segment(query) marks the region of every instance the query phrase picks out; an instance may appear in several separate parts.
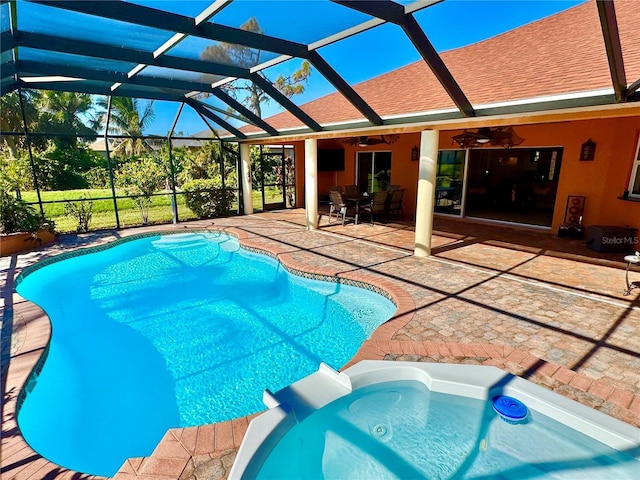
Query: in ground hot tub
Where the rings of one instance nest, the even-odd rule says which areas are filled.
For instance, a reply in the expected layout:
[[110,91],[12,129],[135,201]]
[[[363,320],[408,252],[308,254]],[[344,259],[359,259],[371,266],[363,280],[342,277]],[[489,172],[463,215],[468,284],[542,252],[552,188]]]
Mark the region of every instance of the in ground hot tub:
[[265,402],[270,409],[251,422],[230,475],[230,479],[249,478],[551,478],[573,479],[596,478],[636,479],[640,468],[640,430],[494,367],[403,362],[363,361],[339,374],[323,364],[315,373],[274,394],[265,391]]

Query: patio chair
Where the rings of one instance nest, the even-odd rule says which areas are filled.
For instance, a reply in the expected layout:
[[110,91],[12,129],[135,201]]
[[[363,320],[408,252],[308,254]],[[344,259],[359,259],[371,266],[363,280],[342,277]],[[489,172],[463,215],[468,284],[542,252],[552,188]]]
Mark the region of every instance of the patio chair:
[[345,188],[345,195],[348,196],[359,196],[360,194],[360,190],[358,186],[356,185],[347,185]]
[[401,221],[404,217],[403,212],[403,198],[405,191],[404,189],[396,189],[388,192],[389,198],[389,203],[388,208],[389,216],[393,216],[399,213]]
[[400,189],[401,187],[400,185],[390,184],[388,186],[387,184],[386,190],[389,192]]
[[330,207],[329,216],[329,225],[332,221],[332,216],[335,211],[336,217],[336,221],[338,221],[341,215],[342,219],[342,225],[344,225],[346,216],[349,206],[349,205],[344,199],[341,191],[329,189],[329,196]]
[[377,215],[382,216],[384,220],[384,223],[387,223],[388,205],[388,196],[387,191],[378,191],[373,194],[372,198],[370,203],[362,207],[363,211],[369,213],[371,221],[372,227],[374,223],[374,216]]

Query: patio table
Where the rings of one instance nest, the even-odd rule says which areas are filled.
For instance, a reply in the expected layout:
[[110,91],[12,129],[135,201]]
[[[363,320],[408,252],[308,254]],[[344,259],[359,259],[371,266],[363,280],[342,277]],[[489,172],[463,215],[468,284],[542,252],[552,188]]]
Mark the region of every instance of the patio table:
[[368,203],[372,201],[372,195],[367,195],[361,194],[363,195],[356,195],[344,196],[345,201],[349,202],[354,204],[355,208],[354,223],[356,225],[358,224],[359,214],[360,202]]

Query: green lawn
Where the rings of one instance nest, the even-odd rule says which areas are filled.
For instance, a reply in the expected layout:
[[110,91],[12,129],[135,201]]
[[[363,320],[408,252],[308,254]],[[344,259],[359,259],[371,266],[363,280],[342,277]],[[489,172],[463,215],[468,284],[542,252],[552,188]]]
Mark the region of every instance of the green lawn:
[[[77,201],[84,197],[93,199],[92,217],[89,226],[90,230],[116,228],[116,221],[111,189],[84,189],[80,190],[52,191],[41,191],[41,197],[45,214],[48,219],[55,221],[57,233],[67,233],[77,231],[77,219],[72,215],[66,214],[64,206],[66,201]],[[171,207],[171,193],[153,196],[148,218],[149,223],[170,223],[173,219]],[[119,198],[117,201],[119,218],[121,227],[128,227],[142,224],[142,216],[131,198]],[[197,219],[196,215],[186,207],[184,197],[178,193],[177,198],[179,221]],[[282,194],[274,188],[266,191],[266,203],[274,203],[282,200]],[[35,191],[22,192],[22,200],[32,203],[37,210],[38,197]],[[262,210],[262,195],[260,191],[252,191],[253,206],[255,210]],[[116,189],[116,196],[125,196],[124,191]],[[232,212],[237,210],[237,203],[232,204]]]

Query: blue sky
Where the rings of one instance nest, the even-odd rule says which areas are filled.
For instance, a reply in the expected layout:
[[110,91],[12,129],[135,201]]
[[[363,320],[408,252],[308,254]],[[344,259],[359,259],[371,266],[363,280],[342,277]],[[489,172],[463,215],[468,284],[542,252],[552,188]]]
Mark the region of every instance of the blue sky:
[[[438,53],[472,44],[583,3],[586,0],[447,0],[414,14]],[[331,28],[339,30],[368,19],[358,12],[342,13],[347,10],[336,5],[312,0],[287,0],[275,2],[240,0],[219,13],[212,20],[223,24],[237,27],[252,15],[258,19],[265,33],[306,43],[333,33]],[[318,50],[328,63],[348,82],[353,85],[419,60],[420,56],[399,27],[388,23]],[[165,135],[171,127],[179,106],[171,102],[155,102],[156,120],[147,133]],[[317,71],[313,71],[304,94],[294,97],[293,101],[299,105],[330,93],[336,90]],[[176,131],[191,136],[207,128],[198,115],[185,106],[176,127]],[[264,71],[272,81],[279,74],[287,75],[299,68],[301,60],[293,59]],[[192,8],[183,14],[195,15],[206,2],[183,2],[183,9]],[[283,110],[273,101],[262,108],[264,119]],[[163,2],[139,0],[138,2],[161,9]],[[304,15],[292,14],[291,9],[304,10]],[[321,17],[332,17],[332,22],[322,22]]]

